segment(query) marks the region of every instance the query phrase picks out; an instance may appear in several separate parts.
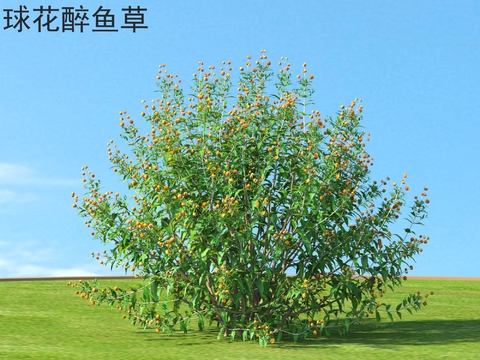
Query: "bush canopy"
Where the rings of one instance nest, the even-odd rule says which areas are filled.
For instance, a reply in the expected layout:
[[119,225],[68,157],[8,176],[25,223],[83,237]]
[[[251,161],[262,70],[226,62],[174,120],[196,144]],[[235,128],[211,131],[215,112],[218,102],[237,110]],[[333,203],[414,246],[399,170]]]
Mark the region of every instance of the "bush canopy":
[[249,59],[240,70],[238,85],[234,86],[230,73],[232,69],[230,62],[223,62],[220,68],[199,66],[193,78],[190,95],[185,95],[180,77],[170,74],[162,64],[157,77],[159,97],[140,114],[141,121],[149,124],[143,134],[132,117],[120,111],[121,136],[132,151],[123,154],[111,139],[108,150],[113,169],[133,193],[122,195],[101,189],[101,182],[85,166],[83,175],[87,192],[82,199],[73,193],[74,203],[95,238],[112,248],[102,256],[106,264],[131,270],[147,281],[138,288],[127,289],[111,288],[103,289],[96,283],[82,282],[82,296],[97,304],[105,301],[123,310],[136,323],[170,333],[176,324],[186,333],[192,318],[196,319],[200,329],[209,328],[213,321],[218,322],[219,335],[248,339],[257,338],[262,345],[279,340],[283,333],[291,334],[294,339],[337,329],[344,331],[372,316],[379,321],[382,313],[393,320],[393,315],[418,309],[425,305],[420,294],[412,294],[395,306],[381,302],[383,294],[403,282],[414,258],[429,238],[415,234],[413,227],[426,217],[426,192],[414,198],[408,210],[407,224],[402,234],[392,234],[390,229],[406,206],[406,176],[386,190],[388,178],[377,183],[369,178],[373,158],[364,150],[368,135],[361,128],[361,100],[354,99],[349,106],[342,106],[335,117],[322,117],[318,110],[312,110],[313,79],[304,63],[298,76],[293,76],[287,59],[282,59],[275,71],[263,50],[258,61]]

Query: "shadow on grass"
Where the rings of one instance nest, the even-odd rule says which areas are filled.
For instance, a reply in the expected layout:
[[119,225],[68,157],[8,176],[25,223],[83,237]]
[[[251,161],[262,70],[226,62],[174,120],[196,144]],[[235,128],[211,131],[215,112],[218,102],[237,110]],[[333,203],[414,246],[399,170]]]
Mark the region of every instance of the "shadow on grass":
[[139,335],[149,336],[143,340],[148,341],[174,342],[178,344],[175,344],[181,346],[205,345],[209,344],[213,344],[217,342],[217,337],[218,329],[215,333],[214,329],[210,332],[206,331],[191,330],[186,334],[180,331],[175,331],[174,334],[169,335],[167,334],[157,334],[150,330],[144,331],[145,330],[140,330],[134,334]]
[[[337,346],[343,344],[355,344],[368,345],[374,347],[383,347],[403,345],[441,345],[459,343],[478,342],[480,338],[480,320],[429,320],[425,321],[406,321],[390,323],[381,323],[378,328],[371,324],[361,328],[357,327],[352,328],[350,332],[344,335],[334,332],[329,336],[320,336],[317,338],[310,338],[302,341],[302,346]],[[288,348],[300,348],[287,338],[278,346]]]
[[[480,320],[434,320],[430,321],[408,321],[389,323],[382,323],[377,327],[371,323],[363,327],[352,327],[349,333],[341,335],[337,332],[332,332],[330,336],[323,335],[302,340],[295,344],[292,337],[287,335],[283,337],[282,341],[273,345],[280,348],[301,349],[307,347],[320,347],[337,346],[347,344],[386,348],[403,345],[417,346],[428,345],[441,345],[459,343],[478,342],[480,338]],[[160,336],[149,331],[139,331],[135,334],[150,335],[144,341],[174,342],[179,346],[191,346],[212,344],[216,343],[217,332],[212,329],[211,333],[192,330],[187,334],[176,332],[172,335],[160,334]],[[228,338],[224,338],[219,341],[228,341]]]

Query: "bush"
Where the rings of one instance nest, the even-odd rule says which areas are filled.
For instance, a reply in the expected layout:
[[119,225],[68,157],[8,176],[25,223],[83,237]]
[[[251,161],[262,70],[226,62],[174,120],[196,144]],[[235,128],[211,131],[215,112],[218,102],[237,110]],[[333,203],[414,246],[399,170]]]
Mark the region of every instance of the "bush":
[[[171,331],[176,323],[186,333],[191,318],[197,318],[201,330],[216,320],[220,328],[219,335],[249,339],[257,337],[264,346],[288,332],[296,339],[336,328],[345,331],[372,315],[379,321],[382,310],[391,319],[403,310],[418,310],[422,305],[420,294],[412,294],[395,308],[380,301],[385,291],[401,284],[413,258],[427,241],[427,236],[416,236],[412,228],[426,217],[426,193],[414,198],[403,235],[392,234],[389,228],[398,219],[405,204],[405,177],[386,192],[387,181],[370,181],[369,174],[372,160],[364,149],[367,136],[360,126],[362,107],[356,98],[349,106],[342,106],[335,118],[322,117],[319,111],[311,109],[313,75],[308,75],[306,63],[295,81],[285,60],[276,74],[263,50],[258,61],[248,59],[245,68],[241,67],[237,91],[233,97],[230,62],[224,63],[216,75],[214,66],[203,68],[202,62],[193,78],[192,95],[186,99],[179,80],[161,66],[158,85],[160,96],[140,114],[149,127],[143,136],[132,118],[121,111],[122,136],[131,148],[131,154],[122,154],[111,141],[108,150],[114,171],[126,182],[133,193],[132,197],[101,191],[101,182],[89,171],[84,180],[88,192],[78,206],[80,215],[87,218],[86,225],[94,229],[93,237],[112,247],[104,256],[107,264],[129,268],[147,280],[139,289],[105,289],[98,291],[99,286],[83,282],[83,296],[97,303],[104,301],[124,309],[135,323]],[[186,303],[188,311],[181,313],[179,303]]]

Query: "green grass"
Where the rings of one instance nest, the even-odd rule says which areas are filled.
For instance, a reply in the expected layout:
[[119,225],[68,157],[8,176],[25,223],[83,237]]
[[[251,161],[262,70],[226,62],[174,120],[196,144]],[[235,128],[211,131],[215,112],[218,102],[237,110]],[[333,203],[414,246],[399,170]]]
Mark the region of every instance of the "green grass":
[[[391,299],[419,290],[423,293],[432,291],[436,294],[427,298],[428,306],[412,316],[405,312],[402,320],[391,323],[385,318],[377,329],[373,320],[363,327],[352,327],[349,333],[343,336],[334,333],[329,337],[320,336],[298,343],[284,342],[263,348],[256,342],[240,342],[229,343],[226,339],[216,340],[216,333],[191,331],[186,335],[179,333],[169,336],[129,325],[129,321],[121,318],[124,313],[106,306],[93,306],[73,293],[74,289],[65,286],[65,281],[34,281],[0,282],[0,359],[141,359],[271,359],[406,359],[411,358],[434,359],[478,359],[480,352],[480,281],[441,281],[409,280],[393,294],[387,294],[386,299]],[[123,285],[127,280],[104,280],[101,285]]]

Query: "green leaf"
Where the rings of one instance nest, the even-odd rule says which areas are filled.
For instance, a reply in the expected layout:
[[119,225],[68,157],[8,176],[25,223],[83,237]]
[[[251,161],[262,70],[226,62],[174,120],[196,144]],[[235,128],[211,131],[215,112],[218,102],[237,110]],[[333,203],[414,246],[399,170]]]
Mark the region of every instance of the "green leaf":
[[381,318],[380,313],[379,314],[378,310],[376,310],[376,326],[378,326],[380,322]]
[[302,242],[304,245],[306,249],[309,256],[313,255],[312,254],[312,249],[311,245],[310,240],[309,240],[304,236],[303,231],[299,231],[298,233]]
[[203,261],[205,261],[207,257],[208,251],[209,253],[210,248],[206,248],[201,254],[201,257]]
[[276,341],[279,342],[281,341],[283,333],[283,331],[279,331],[277,337]]
[[181,321],[180,324],[180,330],[183,331],[184,334],[187,334],[187,323],[186,325],[185,321]]
[[305,265],[303,261],[301,261],[298,263],[297,270],[297,275],[299,278],[303,278],[304,274],[304,267]]
[[151,284],[151,294],[154,301],[154,302],[158,302],[159,298],[158,293],[158,285],[157,281],[153,281]]
[[205,277],[206,279],[206,275],[203,271],[199,278],[198,284],[199,286],[203,286],[204,285]]
[[150,300],[150,290],[146,285],[143,289],[143,298],[144,302],[149,302]]
[[200,313],[198,315],[198,325],[199,331],[203,331],[205,327],[204,326],[204,315]]
[[338,285],[332,287],[330,290],[330,297],[335,298],[339,287],[339,284],[336,284]]
[[382,279],[385,283],[388,279],[388,269],[384,268],[383,267],[381,274],[382,275]]
[[254,282],[259,292],[260,297],[262,298],[263,296],[264,291],[264,287],[263,283],[261,279],[257,278]]
[[248,290],[249,293],[253,292],[252,291],[252,286],[251,279],[248,277],[246,277],[245,280]]
[[242,334],[242,340],[245,342],[247,340],[248,336],[248,331],[246,330],[244,330]]
[[220,313],[223,323],[224,327],[227,324],[228,320],[228,316],[226,311],[224,310],[223,309]]
[[272,212],[274,213],[271,213],[270,218],[270,223],[274,225],[274,227],[276,223],[277,225],[278,216],[276,212]]
[[393,322],[393,317],[391,313],[389,312],[387,312],[388,317],[390,318],[391,322]]
[[217,261],[219,264],[223,263],[223,258],[225,254],[225,251],[219,251],[217,254]]
[[353,310],[356,310],[357,309],[358,303],[357,297],[351,297],[352,307]]
[[193,296],[191,302],[193,308],[196,308],[197,304],[197,301],[199,294],[198,290]]
[[117,294],[115,290],[113,288],[109,287],[109,289],[113,298],[117,298]]
[[368,257],[365,255],[363,255],[361,259],[363,269],[367,269],[368,267]]

